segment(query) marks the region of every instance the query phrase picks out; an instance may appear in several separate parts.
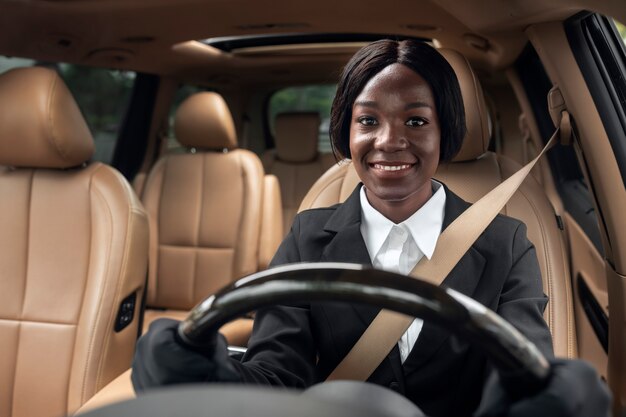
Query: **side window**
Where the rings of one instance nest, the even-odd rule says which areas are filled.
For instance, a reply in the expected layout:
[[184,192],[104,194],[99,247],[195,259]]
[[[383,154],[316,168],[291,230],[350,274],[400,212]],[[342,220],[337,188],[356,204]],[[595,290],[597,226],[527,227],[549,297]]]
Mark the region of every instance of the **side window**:
[[626,46],[626,26],[615,20],[614,21],[615,25],[620,35],[624,45]]
[[174,97],[170,110],[168,119],[169,119],[168,135],[164,150],[162,152],[169,153],[183,152],[184,150],[180,143],[177,141],[175,133],[174,124],[175,115],[178,108],[183,101],[192,95],[199,92],[208,90],[198,86],[188,85],[181,85],[178,89]]
[[315,111],[319,113],[321,119],[320,128],[318,134],[318,148],[321,153],[330,153],[331,149],[329,137],[329,126],[331,105],[336,91],[336,85],[312,85],[308,86],[291,87],[282,89],[274,93],[269,100],[268,113],[268,123],[271,135],[274,136],[274,121],[277,115],[284,112]]
[[25,67],[29,67],[34,65],[35,61],[31,59],[17,58],[12,58],[8,57],[0,56],[0,74],[14,68]]
[[57,71],[61,76],[72,93],[90,129],[95,142],[95,151],[93,159],[99,161],[111,164],[118,133],[128,105],[135,78],[135,73],[118,71],[60,63],[40,63],[30,59],[0,57],[0,74],[13,68],[28,67],[38,65],[48,67]]
[[[604,253],[593,200],[574,150],[571,146],[564,146],[557,144],[547,155],[558,192],[563,202],[565,209],[578,223],[600,253]],[[550,117],[547,105],[547,95],[552,85],[534,48],[528,45],[515,64],[516,71],[523,85],[530,103],[534,111],[534,115],[545,144],[555,130],[554,126]]]
[[62,63],[57,66],[58,71],[72,93],[88,124],[95,142],[95,153],[93,159],[111,165],[118,136],[129,102],[136,75],[134,72],[130,72],[88,67]]

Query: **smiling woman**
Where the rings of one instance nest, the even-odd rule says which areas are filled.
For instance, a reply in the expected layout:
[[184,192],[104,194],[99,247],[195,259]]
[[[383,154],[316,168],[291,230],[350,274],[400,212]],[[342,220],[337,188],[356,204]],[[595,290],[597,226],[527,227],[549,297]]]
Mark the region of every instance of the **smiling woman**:
[[[305,211],[299,214],[272,261],[272,266],[298,262],[353,262],[407,274],[423,257],[431,257],[440,233],[469,206],[442,184],[431,179],[440,160],[449,160],[457,153],[466,130],[463,103],[456,75],[446,60],[430,46],[419,42],[382,40],[364,47],[347,64],[341,77],[331,115],[331,134],[335,150],[343,156],[351,156],[364,186],[357,186],[346,202],[332,207]],[[233,380],[233,367],[243,382],[292,387],[306,387],[326,379],[350,350],[377,313],[376,309],[359,306],[312,302],[266,308],[258,311],[255,317],[255,329],[242,362],[222,363],[224,355],[220,350],[206,363],[195,354],[187,363],[201,362],[204,369],[214,369],[208,380],[220,381],[220,373]],[[454,269],[445,282],[448,287],[462,289],[507,319],[539,347],[546,356],[553,357],[550,332],[542,316],[546,303],[534,248],[526,237],[526,228],[521,222],[499,215],[459,262],[464,266]],[[478,406],[488,369],[485,358],[479,351],[469,346],[458,347],[453,340],[441,336],[439,330],[416,319],[368,381],[398,390],[431,416],[468,415]],[[153,327],[139,342],[133,377],[136,388],[140,390],[171,380],[165,371],[169,365],[158,360],[170,348],[172,356],[186,355],[172,340],[172,324],[162,323]],[[206,372],[198,373],[190,369],[188,380],[207,379]],[[183,369],[176,369],[176,381],[185,380]],[[456,387],[449,386],[450,377],[460,381]]]
[[432,194],[431,179],[438,166],[440,151],[440,124],[435,107],[435,101],[430,87],[423,78],[407,67],[401,64],[392,64],[373,77],[365,86],[355,101],[353,107],[349,141],[352,160],[357,173],[364,185],[365,192],[369,201],[377,210],[395,223],[399,223],[407,219],[427,202]]
[[344,158],[351,158],[371,204],[386,217],[397,223],[403,221],[420,208],[432,195],[430,181],[439,163],[451,160],[458,151],[465,133],[465,119],[459,84],[452,68],[442,56],[424,43],[412,41],[378,41],[358,52],[347,66],[339,83],[331,115],[331,140],[335,153]]

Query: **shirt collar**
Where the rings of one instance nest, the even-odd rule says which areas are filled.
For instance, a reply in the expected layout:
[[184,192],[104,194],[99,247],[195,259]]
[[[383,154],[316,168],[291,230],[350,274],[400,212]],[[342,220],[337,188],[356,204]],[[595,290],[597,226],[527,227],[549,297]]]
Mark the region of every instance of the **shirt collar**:
[[361,213],[362,211],[361,230],[362,234],[371,259],[373,260],[378,253],[390,232],[394,224],[394,223],[372,207],[367,198],[365,192],[365,187],[363,186],[360,191]]
[[[431,180],[434,193],[430,199],[416,212],[399,225],[406,226],[418,247],[427,258],[431,258],[443,225],[446,197],[445,190],[441,183]],[[362,217],[361,229],[363,237],[371,259],[375,258],[388,236],[395,223],[387,218],[370,205],[365,193],[365,186],[360,189],[360,197]]]

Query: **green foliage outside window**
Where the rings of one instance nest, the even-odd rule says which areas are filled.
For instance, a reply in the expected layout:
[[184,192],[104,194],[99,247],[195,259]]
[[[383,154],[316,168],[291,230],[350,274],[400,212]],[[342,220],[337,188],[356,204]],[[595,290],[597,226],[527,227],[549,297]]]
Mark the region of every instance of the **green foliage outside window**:
[[625,45],[626,43],[626,26],[617,21],[614,21],[618,30],[619,33],[624,43]]
[[96,148],[94,159],[107,163],[111,163],[119,130],[129,103],[136,73],[102,69],[66,64],[59,64],[57,68],[74,97],[86,120],[94,138]]

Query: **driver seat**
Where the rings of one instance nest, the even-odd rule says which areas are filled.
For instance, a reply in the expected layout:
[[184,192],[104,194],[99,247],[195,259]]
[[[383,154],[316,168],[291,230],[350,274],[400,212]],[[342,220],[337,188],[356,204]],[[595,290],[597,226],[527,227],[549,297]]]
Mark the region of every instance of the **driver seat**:
[[[502,213],[520,220],[527,225],[529,238],[535,246],[542,275],[544,291],[550,298],[544,316],[551,330],[555,356],[573,358],[577,356],[577,349],[568,257],[557,216],[545,192],[533,177],[529,176],[503,209]],[[490,136],[487,106],[478,80],[465,57],[453,50],[439,49],[440,53],[448,60],[458,77],[465,106],[467,131],[461,150],[451,163],[440,165],[435,177],[468,202],[475,202],[522,167],[512,160],[487,150]],[[320,207],[325,207],[342,202],[348,197],[360,181],[350,161],[345,159],[331,168],[314,184],[302,202],[299,211]]]

